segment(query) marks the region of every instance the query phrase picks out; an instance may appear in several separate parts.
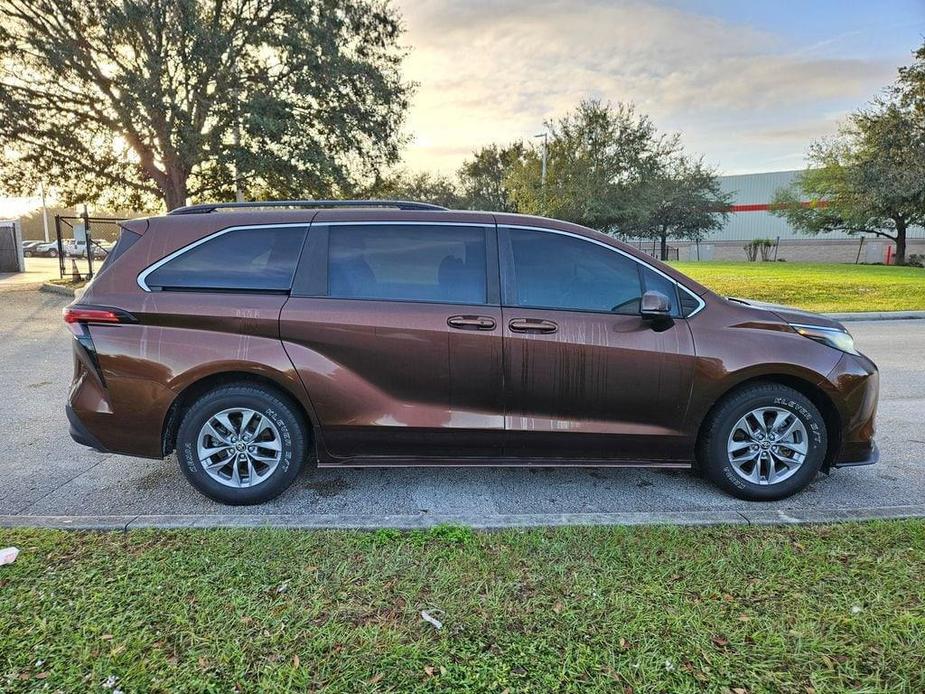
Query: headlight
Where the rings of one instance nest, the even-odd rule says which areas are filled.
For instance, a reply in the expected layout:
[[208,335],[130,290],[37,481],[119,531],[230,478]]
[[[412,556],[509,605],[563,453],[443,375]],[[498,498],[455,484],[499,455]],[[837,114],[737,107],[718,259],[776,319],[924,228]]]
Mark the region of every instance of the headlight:
[[847,353],[858,355],[860,353],[855,349],[853,337],[846,331],[834,328],[806,325],[790,324],[800,335]]

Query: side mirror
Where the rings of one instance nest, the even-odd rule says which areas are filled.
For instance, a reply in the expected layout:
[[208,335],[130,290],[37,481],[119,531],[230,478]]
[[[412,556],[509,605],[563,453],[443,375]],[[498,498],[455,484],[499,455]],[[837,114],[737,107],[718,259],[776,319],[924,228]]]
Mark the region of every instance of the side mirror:
[[640,314],[644,319],[653,320],[662,320],[671,318],[671,306],[670,301],[667,296],[657,291],[646,291],[641,298],[641,303]]

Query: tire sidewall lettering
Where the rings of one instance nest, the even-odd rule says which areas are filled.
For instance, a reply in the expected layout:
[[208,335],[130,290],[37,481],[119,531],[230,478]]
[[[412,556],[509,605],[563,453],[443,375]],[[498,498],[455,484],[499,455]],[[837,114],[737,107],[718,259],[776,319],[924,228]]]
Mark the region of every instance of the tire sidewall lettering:
[[[820,448],[824,448],[826,439],[825,425],[814,412],[808,409],[804,403],[791,397],[772,395],[768,397],[740,401],[730,414],[723,415],[729,423],[717,432],[714,454],[723,461],[720,469],[722,478],[731,486],[752,495],[759,489],[763,491],[776,488],[776,484],[767,486],[750,484],[734,471],[726,456],[725,443],[730,431],[729,427],[743,415],[750,410],[757,407],[778,407],[791,413],[802,421],[808,433],[809,455],[819,456]],[[791,486],[793,482],[798,482],[799,473],[780,484],[784,487]]]
[[[282,413],[271,407],[258,407],[254,407],[272,421],[277,428],[283,443],[282,455],[276,471],[262,484],[265,484],[278,475],[288,472],[294,461],[294,455],[291,429]],[[198,462],[194,441],[188,441],[183,444],[182,452],[179,456],[183,465],[192,473],[206,479],[210,484],[212,481]],[[199,417],[194,426],[197,432],[212,415]],[[221,411],[225,406],[214,406],[215,412]]]

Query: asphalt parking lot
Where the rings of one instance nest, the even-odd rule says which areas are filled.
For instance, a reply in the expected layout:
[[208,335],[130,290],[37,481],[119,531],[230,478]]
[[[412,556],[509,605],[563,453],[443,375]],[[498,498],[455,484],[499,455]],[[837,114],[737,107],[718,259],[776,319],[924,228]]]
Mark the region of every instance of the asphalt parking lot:
[[71,442],[63,410],[72,367],[68,334],[59,316],[66,297],[30,291],[0,293],[0,424],[4,433],[4,455],[0,456],[0,516],[106,516],[130,519],[140,516],[224,516],[232,523],[260,517],[285,524],[287,517],[299,516],[302,524],[335,525],[347,518],[343,524],[360,526],[428,524],[445,520],[492,519],[487,525],[503,525],[530,517],[535,522],[569,522],[583,518],[605,522],[613,513],[642,518],[648,513],[695,518],[702,512],[742,519],[756,513],[774,512],[781,518],[819,513],[827,510],[925,505],[925,320],[864,322],[850,324],[859,347],[877,362],[883,374],[878,432],[882,463],[871,467],[837,470],[830,476],[822,475],[803,493],[776,504],[755,504],[730,498],[688,472],[596,468],[592,469],[331,469],[307,472],[281,497],[260,507],[226,507],[201,497],[187,484],[174,459],[154,461],[98,453]]

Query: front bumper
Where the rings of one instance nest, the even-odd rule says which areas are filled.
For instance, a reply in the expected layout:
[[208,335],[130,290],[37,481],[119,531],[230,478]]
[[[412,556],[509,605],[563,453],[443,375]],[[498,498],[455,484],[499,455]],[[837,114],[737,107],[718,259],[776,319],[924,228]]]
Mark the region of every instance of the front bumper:
[[879,451],[874,439],[876,414],[879,396],[879,373],[874,363],[865,356],[845,354],[826,379],[830,396],[838,411],[841,426],[838,449],[830,463],[830,467],[844,467],[875,464],[879,459]]
[[880,458],[879,448],[875,442],[871,441],[870,450],[866,455],[862,455],[856,459],[850,459],[854,457],[849,455],[849,459],[839,459],[831,466],[837,468],[863,466],[872,465],[878,463]]

